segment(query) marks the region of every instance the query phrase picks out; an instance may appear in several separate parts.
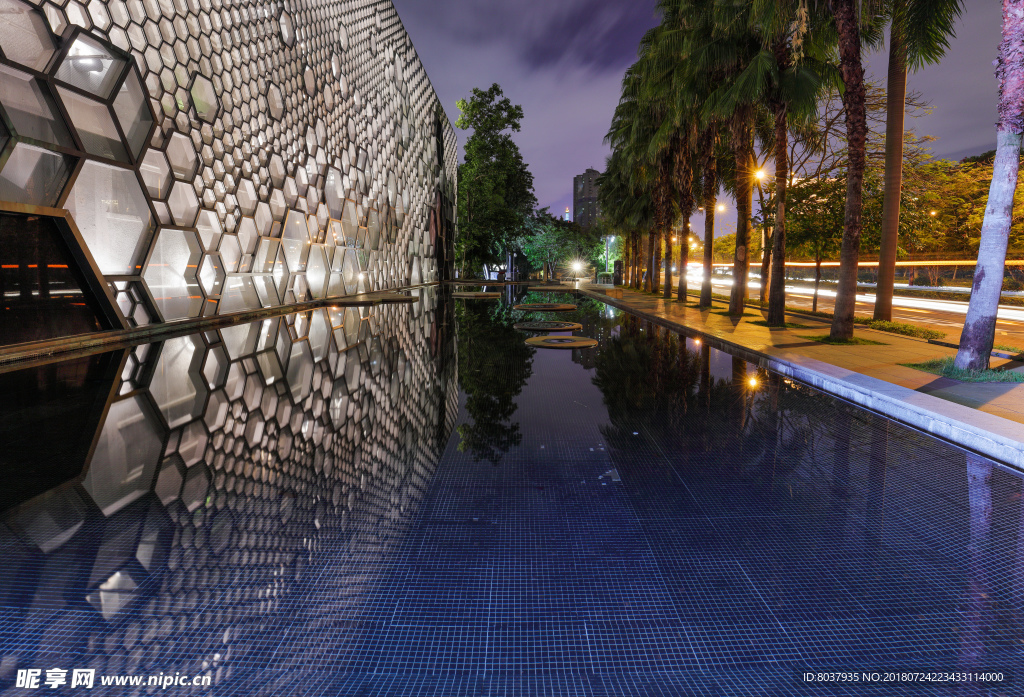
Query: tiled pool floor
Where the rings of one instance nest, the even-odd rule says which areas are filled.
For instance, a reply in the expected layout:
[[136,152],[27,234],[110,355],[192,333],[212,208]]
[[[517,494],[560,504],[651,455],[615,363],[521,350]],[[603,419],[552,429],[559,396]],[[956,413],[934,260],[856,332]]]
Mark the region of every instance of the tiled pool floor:
[[[268,358],[239,360],[242,386],[225,385],[226,403],[211,396],[200,419],[210,430],[208,451],[191,446],[195,425],[176,426],[163,441],[164,459],[153,491],[102,514],[96,481],[62,485],[6,513],[0,533],[0,696],[39,694],[14,685],[16,670],[91,667],[105,674],[148,675],[175,671],[213,676],[211,687],[177,688],[179,694],[242,695],[1023,695],[1024,483],[1020,474],[639,322],[586,307],[569,316],[600,342],[596,351],[525,350],[506,317],[469,302],[458,312],[458,365],[412,341],[396,348],[384,323],[379,343],[312,371],[316,391],[297,399],[279,384],[260,393],[252,381]],[[887,672],[983,672],[1003,672],[1001,684],[884,681]],[[807,683],[805,673],[853,673],[854,683]],[[162,482],[170,462],[185,478],[171,497]],[[124,688],[97,687],[96,694],[125,694]],[[122,404],[140,394],[116,388]]]

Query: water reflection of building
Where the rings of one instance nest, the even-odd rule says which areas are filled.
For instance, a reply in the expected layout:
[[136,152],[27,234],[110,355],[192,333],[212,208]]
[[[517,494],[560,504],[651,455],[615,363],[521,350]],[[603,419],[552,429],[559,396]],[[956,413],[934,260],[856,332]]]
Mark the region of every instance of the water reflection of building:
[[608,342],[617,335],[618,317],[618,311],[600,302],[580,299],[580,303],[593,303],[595,307],[591,310],[576,313],[573,320],[580,323],[583,328],[577,334],[597,340],[598,346],[587,349],[572,349],[572,361],[588,369],[595,368],[599,356],[603,349],[607,347]]
[[[108,674],[201,673],[241,694],[277,694],[297,688],[308,677],[308,655],[329,645],[341,653],[368,602],[375,575],[384,571],[390,550],[400,542],[453,427],[457,409],[452,333],[433,292],[414,305],[321,310],[172,339],[119,354],[120,378],[106,382],[109,396],[84,473],[4,512],[0,543],[6,561],[0,570],[0,603],[8,610],[0,625],[4,685],[16,668],[93,668]],[[246,684],[248,672],[269,662],[279,681],[273,684]],[[60,439],[62,423],[43,421],[54,433],[33,433],[33,439]]]

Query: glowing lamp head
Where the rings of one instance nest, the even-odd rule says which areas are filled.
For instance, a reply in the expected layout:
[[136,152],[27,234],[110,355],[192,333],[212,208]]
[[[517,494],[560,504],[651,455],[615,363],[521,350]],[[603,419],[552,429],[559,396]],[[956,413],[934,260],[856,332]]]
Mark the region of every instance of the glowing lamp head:
[[579,262],[574,262],[572,267],[574,271],[578,273],[582,270],[582,264]]
[[764,170],[760,169],[756,171],[754,175],[756,179],[760,181],[765,179],[766,178],[766,174]]
[[937,211],[934,211],[934,210],[930,212],[930,215],[934,217],[935,216],[937,215]]
[[755,388],[758,386],[758,382],[757,378],[752,376],[748,380],[748,384],[750,388]]
[[723,212],[727,209],[726,208],[724,204],[719,204],[718,207],[717,206],[719,212]]

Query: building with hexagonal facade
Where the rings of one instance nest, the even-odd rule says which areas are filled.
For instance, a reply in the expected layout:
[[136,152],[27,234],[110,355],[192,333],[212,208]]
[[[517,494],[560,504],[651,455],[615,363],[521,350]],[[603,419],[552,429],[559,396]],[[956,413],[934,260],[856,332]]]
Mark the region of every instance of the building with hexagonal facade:
[[0,0],[0,288],[5,310],[0,344],[270,307],[444,279],[451,259],[457,150],[453,132],[392,4],[387,0],[335,0],[313,3],[123,0]]

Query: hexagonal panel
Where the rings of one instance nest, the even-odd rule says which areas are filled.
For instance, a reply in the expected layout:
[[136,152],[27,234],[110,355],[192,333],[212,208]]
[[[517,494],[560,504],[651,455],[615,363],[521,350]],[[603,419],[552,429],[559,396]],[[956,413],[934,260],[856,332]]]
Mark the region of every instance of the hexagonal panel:
[[167,157],[174,175],[181,180],[190,182],[195,175],[198,159],[191,140],[183,134],[175,132],[169,137],[166,149]]
[[140,253],[154,227],[154,222],[144,192],[134,172],[94,161],[85,163],[73,186],[65,206],[71,213],[102,274],[138,274]]
[[197,73],[193,77],[189,89],[192,105],[198,119],[209,124],[214,123],[220,112],[220,103],[217,97],[213,84],[209,78]]
[[169,193],[172,181],[172,175],[170,166],[164,153],[158,150],[150,149],[146,153],[140,165],[140,173],[147,190],[151,197],[155,199],[165,199]]
[[203,296],[199,288],[196,276],[202,250],[194,232],[172,228],[162,228],[157,233],[149,259],[143,271],[143,277],[161,313],[165,320],[199,316],[203,303]]
[[192,185],[186,182],[180,181],[174,183],[167,201],[172,218],[176,225],[191,227],[195,223],[199,210],[199,203]]
[[9,60],[37,71],[44,71],[55,50],[45,18],[28,4],[17,0],[0,0],[0,49]]

